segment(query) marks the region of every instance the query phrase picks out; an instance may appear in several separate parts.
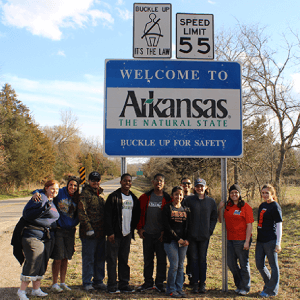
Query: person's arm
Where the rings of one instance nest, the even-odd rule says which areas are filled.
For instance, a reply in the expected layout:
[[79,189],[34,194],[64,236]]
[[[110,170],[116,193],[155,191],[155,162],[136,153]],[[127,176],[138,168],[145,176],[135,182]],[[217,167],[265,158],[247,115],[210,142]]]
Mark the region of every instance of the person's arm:
[[210,217],[210,235],[212,235],[215,228],[216,224],[218,220],[218,213],[217,206],[214,200],[213,199],[213,204],[211,205],[213,205]]
[[218,208],[218,219],[220,223],[222,223],[223,215],[223,209],[225,206],[225,201],[221,201]]
[[113,217],[113,202],[112,200],[113,196],[114,195],[110,194],[107,199],[105,203],[105,212],[104,216],[105,222],[105,232],[108,237],[109,242],[113,244],[115,243],[114,237],[113,224],[112,225]]
[[143,234],[145,230],[143,229],[145,220],[146,209],[147,201],[147,196],[148,195],[144,194],[140,196],[138,200],[139,200],[140,206],[140,217],[139,221],[137,225],[138,234],[141,239],[144,239],[144,235]]
[[165,232],[169,234],[178,242],[179,242],[179,240],[181,245],[184,241],[178,237],[178,236],[171,226],[171,218],[170,207],[169,205],[165,205],[162,211],[162,215],[164,231]]
[[277,253],[281,252],[281,247],[282,231],[282,222],[278,222],[277,224],[276,222],[276,237],[277,235],[276,244],[275,250]]
[[93,235],[93,233],[92,233],[94,230],[91,224],[90,219],[87,212],[88,208],[88,199],[87,195],[81,193],[80,198],[78,205],[78,217],[81,224],[86,230],[86,232],[89,232],[88,236],[91,235]]
[[246,229],[246,239],[244,244],[244,248],[242,249],[246,250],[249,250],[250,246],[250,240],[252,232],[252,223],[248,223]]

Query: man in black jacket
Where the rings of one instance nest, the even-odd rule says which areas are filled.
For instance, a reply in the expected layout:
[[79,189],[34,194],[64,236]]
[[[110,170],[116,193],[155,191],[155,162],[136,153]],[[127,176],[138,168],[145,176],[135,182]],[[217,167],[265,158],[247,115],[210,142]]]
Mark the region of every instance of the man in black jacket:
[[[131,238],[134,238],[134,230],[139,222],[140,214],[140,205],[138,199],[130,190],[132,183],[132,176],[127,173],[122,175],[120,183],[121,187],[109,195],[105,204],[105,230],[108,237],[107,244],[107,268],[108,280],[107,284],[108,292],[112,293],[127,292],[134,292],[134,290],[129,287],[130,273],[130,268],[128,265],[128,260],[130,249]],[[118,262],[118,277],[119,285],[117,288],[117,260]]]

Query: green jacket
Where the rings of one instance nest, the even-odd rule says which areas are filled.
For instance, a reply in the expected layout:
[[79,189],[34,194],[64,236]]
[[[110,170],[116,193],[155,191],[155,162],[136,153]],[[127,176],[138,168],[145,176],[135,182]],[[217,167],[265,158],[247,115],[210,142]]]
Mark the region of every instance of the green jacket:
[[[78,215],[80,223],[80,238],[97,238],[105,236],[104,227],[104,211],[105,201],[101,194],[103,191],[102,187],[99,190],[99,196],[97,189],[93,189],[91,186],[87,185],[84,189],[80,195],[78,206]],[[88,237],[86,236],[86,232],[94,229],[95,235]]]

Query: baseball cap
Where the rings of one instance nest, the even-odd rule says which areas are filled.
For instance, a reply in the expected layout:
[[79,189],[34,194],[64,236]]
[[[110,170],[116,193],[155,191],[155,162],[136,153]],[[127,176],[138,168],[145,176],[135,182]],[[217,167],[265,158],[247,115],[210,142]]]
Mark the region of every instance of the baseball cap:
[[201,185],[206,186],[206,181],[204,179],[198,178],[195,180],[195,184],[194,185],[195,187],[200,184]]
[[94,171],[90,173],[88,179],[92,181],[100,181],[101,179],[101,175],[97,172]]

